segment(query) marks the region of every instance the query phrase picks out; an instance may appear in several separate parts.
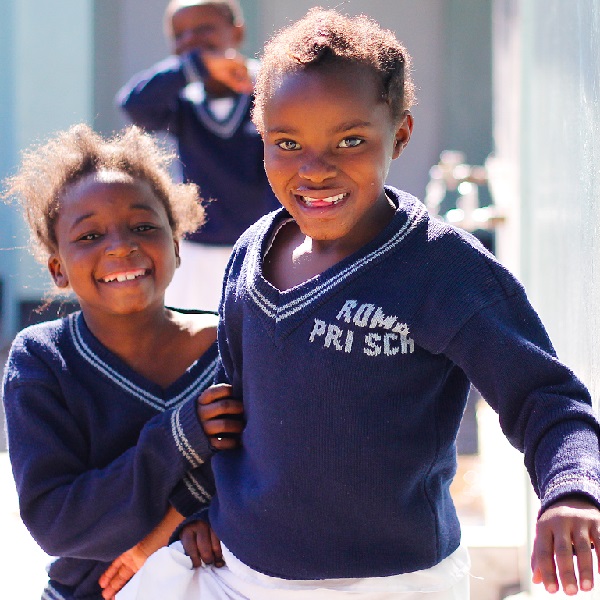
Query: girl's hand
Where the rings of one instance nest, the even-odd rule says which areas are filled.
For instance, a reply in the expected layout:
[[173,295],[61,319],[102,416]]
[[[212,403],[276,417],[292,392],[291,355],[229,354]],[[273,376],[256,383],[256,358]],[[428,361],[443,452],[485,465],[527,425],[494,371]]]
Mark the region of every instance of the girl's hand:
[[183,527],[180,535],[180,539],[187,555],[191,558],[194,568],[199,567],[202,563],[209,564],[213,564],[217,567],[221,567],[225,564],[223,560],[220,541],[211,528],[209,524],[203,521],[197,521]]
[[201,394],[197,402],[197,414],[205,433],[210,439],[212,447],[217,450],[225,450],[237,448],[241,445],[241,433],[244,427],[243,406],[241,400],[232,397],[232,386],[225,384],[218,384],[210,387]]
[[100,587],[103,588],[102,597],[106,600],[111,600],[125,585],[144,564],[148,557],[141,544],[136,546],[125,552],[115,559],[99,580]]
[[135,546],[117,557],[99,579],[99,584],[102,589],[102,597],[106,600],[112,600],[117,592],[121,590],[125,585],[144,564],[150,555],[168,543],[171,534],[183,520],[183,516],[175,508],[169,507],[160,523],[144,538]]
[[[586,591],[592,590],[594,579],[592,549],[600,556],[600,512],[596,506],[581,496],[569,496],[561,499],[544,511],[538,520],[536,534],[531,562],[534,583],[543,583],[548,593],[556,593],[559,588],[559,578],[565,594],[574,596],[579,590]],[[573,556],[577,556],[577,569]]]

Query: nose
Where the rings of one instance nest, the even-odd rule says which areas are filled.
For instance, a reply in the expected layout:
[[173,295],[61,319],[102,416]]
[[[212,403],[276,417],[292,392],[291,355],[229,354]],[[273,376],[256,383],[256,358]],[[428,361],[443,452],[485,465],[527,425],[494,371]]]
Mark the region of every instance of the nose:
[[336,176],[337,172],[337,168],[325,154],[314,154],[309,156],[305,156],[303,162],[298,171],[300,176],[301,177],[312,182],[320,182]]
[[105,253],[110,256],[121,257],[126,257],[138,250],[138,245],[129,232],[123,232],[115,231],[107,236],[107,243],[105,249]]

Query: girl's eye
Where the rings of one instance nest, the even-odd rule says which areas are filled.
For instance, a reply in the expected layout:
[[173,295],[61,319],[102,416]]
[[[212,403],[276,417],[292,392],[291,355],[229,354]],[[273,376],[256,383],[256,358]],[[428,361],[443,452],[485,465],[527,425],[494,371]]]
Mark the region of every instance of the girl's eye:
[[363,139],[356,137],[347,137],[349,138],[345,138],[339,143],[338,147],[343,148],[349,148],[356,147],[362,144],[364,141]]
[[92,241],[97,239],[100,235],[101,234],[95,233],[87,233],[83,235],[82,235],[77,238],[77,241]]
[[277,146],[283,150],[287,150],[287,151],[300,149],[300,145],[296,142],[292,140],[284,140],[276,143]]
[[143,232],[150,231],[156,229],[156,227],[152,225],[148,224],[144,224],[142,225],[134,226],[133,231],[138,232]]

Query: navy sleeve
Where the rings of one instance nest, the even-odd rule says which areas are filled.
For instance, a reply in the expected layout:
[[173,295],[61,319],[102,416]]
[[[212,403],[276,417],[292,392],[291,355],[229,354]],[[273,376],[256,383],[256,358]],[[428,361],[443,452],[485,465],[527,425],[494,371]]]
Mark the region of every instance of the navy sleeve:
[[[53,375],[40,358],[22,351],[12,354],[10,361],[11,377],[5,378],[4,397],[10,458],[16,483],[23,521],[40,546],[50,555],[93,559],[108,562],[137,543],[161,521],[177,486],[211,455],[209,444],[197,419],[194,399],[150,419],[141,430],[137,443],[103,467],[90,469],[86,463],[91,434],[78,422],[67,408]],[[18,373],[36,374],[24,380]],[[95,435],[101,435],[101,430],[95,429]]]
[[174,56],[169,57],[150,68],[135,75],[121,88],[116,97],[116,103],[126,114],[131,122],[150,131],[165,130],[177,136],[179,102],[181,93],[190,80],[200,80],[205,71],[199,57],[190,54],[182,57]]
[[541,500],[542,510],[560,497],[569,494],[583,494],[600,507],[600,479],[599,424],[592,408],[590,394],[573,372],[558,360],[544,327],[523,292],[518,292],[476,313],[453,338],[445,352],[467,375],[486,400],[499,415],[501,428],[511,443],[525,454],[525,462],[535,491]]
[[208,458],[204,463],[192,471],[188,472],[177,485],[170,497],[170,503],[179,513],[186,517],[208,506],[215,491],[214,479]]

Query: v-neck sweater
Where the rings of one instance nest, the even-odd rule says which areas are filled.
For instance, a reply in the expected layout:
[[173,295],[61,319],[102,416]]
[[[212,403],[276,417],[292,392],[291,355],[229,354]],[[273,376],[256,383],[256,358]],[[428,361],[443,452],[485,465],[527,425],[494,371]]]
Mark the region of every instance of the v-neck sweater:
[[217,344],[213,344],[179,379],[164,389],[136,372],[95,338],[88,328],[80,311],[65,318],[32,326],[19,333],[13,342],[5,370],[3,396],[6,415],[9,453],[15,479],[23,521],[37,542],[49,555],[59,557],[49,566],[50,585],[61,598],[101,598],[98,579],[112,560],[136,544],[162,520],[170,503],[186,516],[208,503],[214,488],[210,467],[205,461],[212,454],[196,414],[196,398],[213,380],[218,360]]
[[273,231],[289,214],[283,209],[260,220],[239,239],[228,266],[220,310],[219,343],[222,368],[216,380],[230,382],[243,401],[247,421],[240,450],[220,452],[212,459],[217,491],[209,510],[210,521],[218,536],[238,559],[259,572],[287,579],[317,579],[384,576],[430,568],[452,553],[460,543],[460,527],[449,489],[456,470],[456,437],[471,380],[500,417],[501,427],[512,444],[524,452],[526,465],[543,508],[564,494],[582,493],[600,505],[600,466],[597,422],[586,387],[557,359],[552,345],[521,284],[469,234],[430,217],[421,202],[407,193],[385,187],[397,208],[394,218],[375,239],[344,260],[302,284],[280,292],[262,276],[262,258]]

